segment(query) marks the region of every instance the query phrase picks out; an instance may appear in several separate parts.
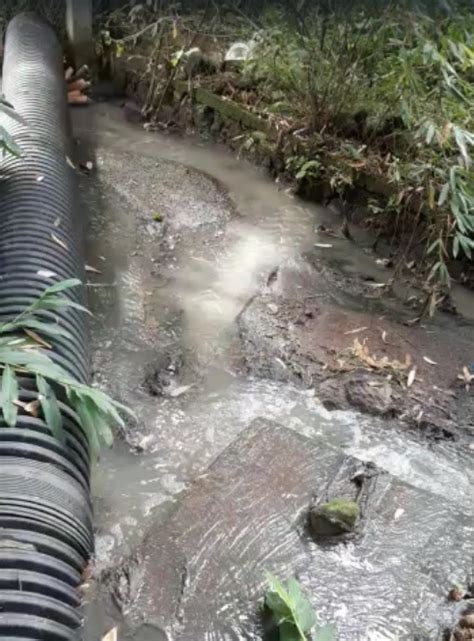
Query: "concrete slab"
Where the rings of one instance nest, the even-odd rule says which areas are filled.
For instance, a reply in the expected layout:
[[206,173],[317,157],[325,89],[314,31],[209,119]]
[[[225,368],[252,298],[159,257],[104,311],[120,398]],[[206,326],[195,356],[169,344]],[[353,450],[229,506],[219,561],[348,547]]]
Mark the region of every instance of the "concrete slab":
[[352,540],[329,546],[315,543],[305,534],[301,518],[313,498],[324,499],[356,462],[322,443],[305,438],[274,423],[258,419],[185,492],[168,518],[151,527],[133,559],[114,574],[115,597],[121,604],[128,628],[136,630],[135,641],[142,641],[143,624],[166,632],[173,640],[190,641],[205,639],[260,639],[258,612],[264,590],[264,574],[267,569],[284,579],[297,575],[323,619],[338,622],[340,641],[366,641],[372,639],[414,638],[419,631],[430,629],[430,639],[436,639],[443,626],[449,624],[456,613],[445,599],[449,586],[459,573],[467,574],[474,549],[471,520],[438,496],[411,487],[386,474],[378,476],[366,505],[362,532]]

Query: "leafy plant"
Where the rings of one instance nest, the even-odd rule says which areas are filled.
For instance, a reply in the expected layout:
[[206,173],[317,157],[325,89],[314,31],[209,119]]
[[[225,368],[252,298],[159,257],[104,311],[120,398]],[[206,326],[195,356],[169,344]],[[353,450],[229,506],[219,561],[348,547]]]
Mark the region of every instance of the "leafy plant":
[[319,626],[317,616],[311,604],[304,595],[298,582],[294,579],[290,579],[286,586],[272,575],[267,575],[269,586],[265,596],[265,605],[270,610],[279,630],[280,641],[337,641],[337,631],[334,624]]
[[[60,440],[64,439],[62,416],[58,399],[66,398],[76,412],[79,421],[88,437],[92,455],[98,457],[101,441],[110,446],[113,441],[112,425],[125,426],[120,412],[133,416],[132,412],[121,404],[111,399],[101,391],[78,382],[50,357],[51,346],[47,341],[47,337],[57,337],[72,338],[68,331],[60,326],[58,322],[44,319],[44,312],[56,312],[71,307],[88,314],[88,310],[78,303],[62,295],[66,291],[81,285],[81,281],[76,278],[59,282],[45,289],[42,295],[13,320],[0,325],[0,367],[3,371],[1,378],[1,407],[5,423],[12,427],[16,425],[19,407],[27,413],[35,415],[41,406],[45,421],[56,438]],[[38,395],[37,402],[25,403],[20,400],[21,377],[28,377],[34,379]]]
[[[0,148],[2,155],[9,153],[16,156],[21,156],[21,150],[14,139],[4,127],[0,125]],[[26,124],[26,121],[17,113],[12,105],[2,96],[0,96],[0,114],[4,114],[22,124]]]
[[411,237],[408,243],[399,243],[402,259],[414,243],[425,248],[427,283],[449,287],[449,259],[454,258],[472,259],[474,247],[474,175],[472,169],[472,149],[474,144],[474,23],[472,13],[463,11],[462,6],[448,14],[434,7],[434,15],[425,10],[410,10],[406,4],[388,3],[383,7],[354,2],[351,8],[332,2],[328,11],[308,6],[304,16],[297,8],[267,12],[262,19],[265,28],[244,71],[256,87],[260,109],[274,120],[279,118],[274,108],[275,95],[288,106],[278,125],[299,131],[311,152],[288,158],[287,168],[297,180],[324,177],[341,196],[351,186],[352,176],[360,170],[384,177],[394,193],[386,196],[384,214],[373,220],[385,235],[392,234],[397,242]]

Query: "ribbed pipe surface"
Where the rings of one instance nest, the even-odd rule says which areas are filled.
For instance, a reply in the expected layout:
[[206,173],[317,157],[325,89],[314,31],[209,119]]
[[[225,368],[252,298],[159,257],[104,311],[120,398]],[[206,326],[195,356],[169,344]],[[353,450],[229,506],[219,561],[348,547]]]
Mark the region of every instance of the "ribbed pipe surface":
[[[0,488],[0,639],[47,639],[51,641],[77,640],[81,621],[77,609],[80,603],[78,588],[93,547],[92,520],[89,485],[90,460],[88,439],[71,408],[61,401],[65,438],[63,443],[53,437],[42,416],[34,417],[20,412],[15,428],[8,428],[0,417]],[[36,299],[46,287],[68,278],[84,278],[82,252],[82,223],[77,205],[77,187],[75,173],[70,165],[71,139],[61,47],[51,27],[33,14],[21,14],[8,25],[3,68],[3,94],[28,124],[23,125],[0,113],[0,123],[15,139],[22,151],[22,157],[5,156],[0,165],[0,322],[11,320]],[[53,345],[49,355],[79,382],[89,382],[89,358],[87,324],[84,314],[74,309],[42,313],[44,320],[55,320],[73,336],[69,340],[60,337],[47,340]],[[37,397],[34,381],[25,376],[21,380],[20,400],[31,401]],[[77,302],[84,302],[84,291],[79,288],[64,293]]]

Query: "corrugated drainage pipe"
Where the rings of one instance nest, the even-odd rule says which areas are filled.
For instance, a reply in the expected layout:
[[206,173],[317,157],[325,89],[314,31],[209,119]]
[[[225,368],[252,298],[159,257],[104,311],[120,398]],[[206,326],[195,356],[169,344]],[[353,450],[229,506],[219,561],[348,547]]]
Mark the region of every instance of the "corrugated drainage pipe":
[[[20,412],[16,428],[7,428],[4,422],[0,422],[0,639],[46,639],[50,641],[70,641],[78,638],[81,621],[79,613],[81,576],[92,552],[93,544],[91,503],[89,487],[90,457],[88,440],[75,414],[66,403],[61,403],[65,435],[64,443],[55,439],[41,415],[34,417]],[[4,115],[0,115],[0,123],[15,139],[22,151],[22,157],[6,156],[0,164],[0,322],[10,320],[36,299],[47,286],[65,279],[78,277],[83,281],[82,232],[75,174],[70,164],[71,139],[61,47],[52,28],[33,14],[21,14],[9,24],[6,36],[3,72],[3,94],[28,124],[21,124]],[[52,339],[51,357],[79,382],[89,381],[89,356],[86,320],[83,313],[73,309],[55,311],[54,318],[72,334],[72,340]],[[21,400],[29,401],[37,397],[34,381],[25,375],[21,380]],[[84,291],[79,287],[64,294],[79,302],[84,302]],[[44,318],[54,317],[45,311]]]

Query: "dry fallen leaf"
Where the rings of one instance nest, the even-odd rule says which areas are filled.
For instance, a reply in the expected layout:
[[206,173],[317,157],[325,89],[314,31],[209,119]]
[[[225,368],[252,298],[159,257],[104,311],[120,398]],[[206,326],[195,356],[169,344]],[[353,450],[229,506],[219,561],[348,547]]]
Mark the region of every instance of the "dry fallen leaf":
[[86,272],[98,274],[102,274],[102,272],[93,266],[87,265],[85,267]]
[[29,414],[35,417],[37,417],[40,405],[40,401],[38,400],[31,401],[27,403],[19,400],[14,401],[14,405],[22,409]]
[[434,361],[428,357],[424,356],[423,355],[423,360],[427,363],[434,366],[437,365],[437,362]]
[[39,345],[46,348],[47,349],[52,349],[52,345],[50,344],[35,332],[29,329],[25,328],[24,327],[24,332],[35,342]]
[[382,341],[385,343],[387,343],[387,332],[384,330],[382,333]]
[[367,330],[369,328],[367,327],[361,327],[345,332],[344,335],[350,335],[360,333]]
[[64,249],[67,251],[68,251],[68,247],[64,241],[63,241],[55,235],[56,234],[51,233],[51,238],[59,245]]
[[407,387],[410,388],[413,384],[416,378],[416,374],[417,368],[415,367],[409,372],[407,380]]
[[69,156],[66,156],[66,161],[69,166],[73,169],[75,169],[75,166],[71,159],[70,160]]
[[106,635],[102,637],[102,641],[118,641],[118,627],[114,627],[116,628],[111,629]]
[[388,370],[388,373],[399,375],[400,373],[408,370],[411,364],[411,358],[409,354],[406,355],[404,362],[396,360],[390,360],[386,355],[379,359],[376,354],[371,354],[367,345],[366,339],[361,342],[356,338],[350,350],[350,356],[362,362],[368,368],[376,370]]

